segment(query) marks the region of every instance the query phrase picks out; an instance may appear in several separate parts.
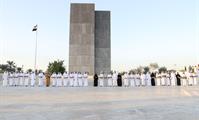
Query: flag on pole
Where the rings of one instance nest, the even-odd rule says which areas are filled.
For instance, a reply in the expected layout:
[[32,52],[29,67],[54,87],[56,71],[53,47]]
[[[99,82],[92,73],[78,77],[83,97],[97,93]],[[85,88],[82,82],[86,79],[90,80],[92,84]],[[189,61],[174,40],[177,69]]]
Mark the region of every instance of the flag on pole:
[[37,31],[37,25],[35,25],[32,30],[33,31]]

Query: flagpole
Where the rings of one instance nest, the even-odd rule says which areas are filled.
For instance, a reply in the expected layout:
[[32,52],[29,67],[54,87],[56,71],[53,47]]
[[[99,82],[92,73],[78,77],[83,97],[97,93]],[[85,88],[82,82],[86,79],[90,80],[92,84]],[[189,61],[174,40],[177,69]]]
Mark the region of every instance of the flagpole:
[[37,64],[37,29],[36,31],[36,35],[35,48],[35,57],[34,66],[35,72],[36,74],[37,66],[36,68]]

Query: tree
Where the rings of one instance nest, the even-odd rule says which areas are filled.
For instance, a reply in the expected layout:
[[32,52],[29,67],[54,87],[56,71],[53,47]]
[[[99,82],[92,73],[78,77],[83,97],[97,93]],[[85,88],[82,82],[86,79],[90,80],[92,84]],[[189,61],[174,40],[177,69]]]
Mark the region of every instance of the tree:
[[165,67],[161,67],[157,70],[160,72],[158,73],[167,72],[167,68]]
[[30,73],[34,70],[31,69],[28,69],[27,72]]
[[61,60],[59,60],[49,63],[47,71],[51,74],[55,72],[56,73],[61,72],[63,74],[65,72],[65,68],[63,64],[65,62],[63,60],[59,61]]
[[159,66],[157,63],[150,63],[149,67],[152,69],[156,69],[160,67]]
[[140,66],[136,69],[136,73],[140,74],[143,73],[143,68],[144,67]]
[[7,61],[7,64],[1,64],[0,67],[0,72],[6,72],[4,71],[11,72],[15,72],[17,67],[13,61]]
[[0,67],[0,73],[2,73],[8,70],[8,65],[4,64],[1,64]]
[[131,69],[129,72],[133,74],[136,74],[137,70],[135,69]]
[[10,72],[15,72],[16,70],[16,66],[14,62],[12,61],[7,61],[8,68],[7,71]]
[[144,68],[144,72],[145,74],[149,72],[150,68],[147,66],[145,67]]

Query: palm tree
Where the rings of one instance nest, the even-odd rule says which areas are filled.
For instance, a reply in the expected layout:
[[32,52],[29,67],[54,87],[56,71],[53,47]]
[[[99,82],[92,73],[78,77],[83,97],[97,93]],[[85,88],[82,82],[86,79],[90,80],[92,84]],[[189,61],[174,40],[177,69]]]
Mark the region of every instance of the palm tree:
[[12,61],[7,61],[8,68],[8,72],[15,72],[16,70],[16,66],[14,62]]

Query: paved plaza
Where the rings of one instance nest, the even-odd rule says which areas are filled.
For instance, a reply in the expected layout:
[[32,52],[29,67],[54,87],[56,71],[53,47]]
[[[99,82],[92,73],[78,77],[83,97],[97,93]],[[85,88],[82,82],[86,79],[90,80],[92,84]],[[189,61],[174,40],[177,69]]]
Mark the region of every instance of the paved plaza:
[[37,87],[33,88],[18,87],[14,88],[8,87],[8,88],[0,86],[0,120],[199,120],[199,86],[179,87],[151,87],[129,88],[106,88],[108,87],[98,88],[91,87],[83,88],[53,88],[51,87],[47,88],[45,87],[41,88]]

